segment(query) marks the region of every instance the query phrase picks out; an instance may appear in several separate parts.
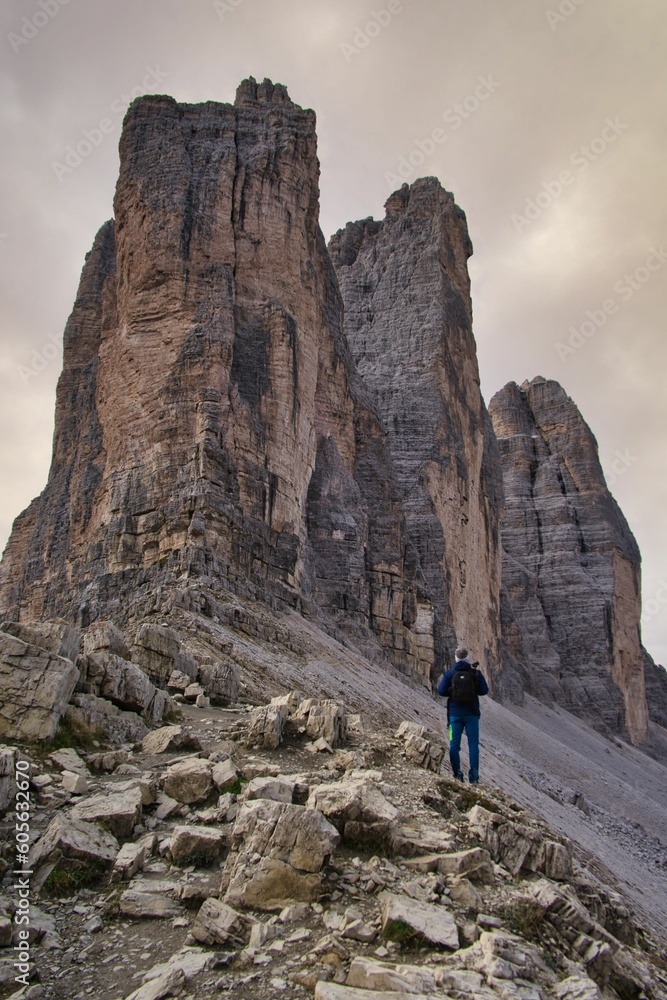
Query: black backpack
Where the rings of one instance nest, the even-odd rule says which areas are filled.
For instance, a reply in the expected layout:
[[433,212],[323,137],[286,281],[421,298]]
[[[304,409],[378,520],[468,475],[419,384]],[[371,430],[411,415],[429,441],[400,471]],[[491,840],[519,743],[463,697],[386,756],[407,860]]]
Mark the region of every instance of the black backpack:
[[476,675],[474,669],[456,669],[451,682],[450,694],[453,701],[460,705],[472,705],[476,703],[478,697]]

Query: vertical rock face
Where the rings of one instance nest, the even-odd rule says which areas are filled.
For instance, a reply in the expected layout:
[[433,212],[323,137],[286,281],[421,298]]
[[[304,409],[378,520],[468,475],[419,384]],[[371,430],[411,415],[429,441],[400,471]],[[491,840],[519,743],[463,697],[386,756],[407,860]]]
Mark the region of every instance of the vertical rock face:
[[558,383],[539,378],[519,386],[511,382],[492,398],[489,409],[501,452],[504,473],[505,507],[502,535],[504,552],[503,583],[507,598],[505,639],[521,671],[526,689],[542,700],[552,700],[604,729],[628,733],[634,743],[646,739],[648,728],[643,656],[639,631],[640,605],[640,557],[636,542],[621,512],[605,485],[595,439],[576,407]]
[[330,247],[344,302],[345,331],[358,371],[372,396],[384,424],[398,491],[405,511],[408,533],[424,577],[423,600],[418,607],[425,631],[433,633],[436,670],[463,640],[482,661],[498,669],[499,599],[500,567],[498,521],[502,490],[500,464],[488,415],[480,393],[467,264],[472,249],[463,213],[435,178],[425,178],[399,190],[387,202],[385,220],[353,222],[333,236]]
[[124,123],[114,220],[102,228],[89,255],[65,338],[64,365],[58,389],[53,461],[47,489],[17,520],[0,571],[0,603],[7,618],[32,619],[56,612],[82,624],[102,616],[124,621],[139,598],[196,575],[248,597],[297,605],[309,600],[367,632],[369,624],[398,666],[425,673],[414,585],[418,570],[404,530],[403,513],[392,479],[383,428],[357,376],[342,335],[342,302],[318,222],[318,177],[314,113],[292,104],[283,86],[247,80],[240,86],[235,104],[180,105],[168,97],[145,97],[132,103]]

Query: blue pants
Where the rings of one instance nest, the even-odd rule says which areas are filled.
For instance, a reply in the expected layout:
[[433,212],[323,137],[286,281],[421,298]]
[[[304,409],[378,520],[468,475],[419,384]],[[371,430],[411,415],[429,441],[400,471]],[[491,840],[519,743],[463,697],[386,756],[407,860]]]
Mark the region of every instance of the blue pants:
[[460,752],[461,740],[464,729],[467,737],[470,767],[469,774],[469,781],[474,782],[479,781],[479,715],[468,715],[459,717],[451,717],[449,725],[449,743],[450,760],[455,777],[462,777],[460,761]]

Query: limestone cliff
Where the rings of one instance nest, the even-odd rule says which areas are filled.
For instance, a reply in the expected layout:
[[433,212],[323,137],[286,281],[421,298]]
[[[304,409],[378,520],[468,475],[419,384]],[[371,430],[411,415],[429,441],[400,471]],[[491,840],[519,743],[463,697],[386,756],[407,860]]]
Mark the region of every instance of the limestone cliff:
[[342,335],[342,302],[318,222],[318,170],[314,113],[293,104],[283,86],[247,80],[240,86],[235,104],[180,105],[168,97],[145,97],[130,106],[123,128],[114,221],[103,226],[87,261],[65,337],[64,364],[58,389],[53,461],[47,489],[17,520],[1,566],[0,603],[5,617],[27,619],[58,614],[84,625],[100,616],[126,618],[162,607],[160,595],[194,577],[245,596],[326,613],[367,636],[373,633],[399,668],[428,676],[432,637],[424,632],[417,599],[419,568],[408,540],[380,420],[355,371]]
[[464,641],[491,671],[498,672],[500,556],[498,521],[502,495],[501,470],[494,436],[480,391],[467,262],[472,252],[464,214],[435,178],[425,178],[394,193],[386,204],[386,218],[380,223],[370,219],[352,223],[333,237],[330,247],[344,302],[345,332],[358,369],[374,400],[386,429],[389,450],[411,542],[417,552],[433,611],[424,606],[423,617],[432,614],[436,670],[453,655],[457,642]]
[[553,700],[606,731],[627,732],[634,742],[642,742],[649,732],[640,631],[640,556],[634,537],[605,482],[594,437],[572,400],[557,382],[536,378],[520,387],[511,382],[492,398],[489,409],[503,460],[505,508],[502,530],[503,555],[503,584],[509,605],[506,610],[505,639],[521,672],[525,689],[543,701]]

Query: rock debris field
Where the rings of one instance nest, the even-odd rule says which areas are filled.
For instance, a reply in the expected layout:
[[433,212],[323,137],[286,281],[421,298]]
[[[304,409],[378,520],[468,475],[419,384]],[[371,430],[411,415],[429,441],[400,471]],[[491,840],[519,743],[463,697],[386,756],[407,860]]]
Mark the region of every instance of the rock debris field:
[[[33,815],[31,949],[37,972],[30,986],[16,992],[10,953],[13,908],[12,875],[5,874],[0,916],[0,996],[114,1000],[157,1000],[162,997],[315,998],[319,1000],[389,1000],[400,997],[505,1000],[572,1000],[667,997],[667,917],[664,830],[666,783],[650,788],[665,768],[624,744],[611,744],[570,717],[530,703],[513,713],[487,700],[483,720],[482,785],[474,787],[448,777],[442,704],[390,677],[384,690],[399,684],[408,721],[361,714],[341,701],[282,694],[265,705],[199,709],[184,705],[179,720],[121,748],[66,747],[43,754],[19,751],[30,762]],[[5,815],[2,843],[11,845],[13,814]]]

